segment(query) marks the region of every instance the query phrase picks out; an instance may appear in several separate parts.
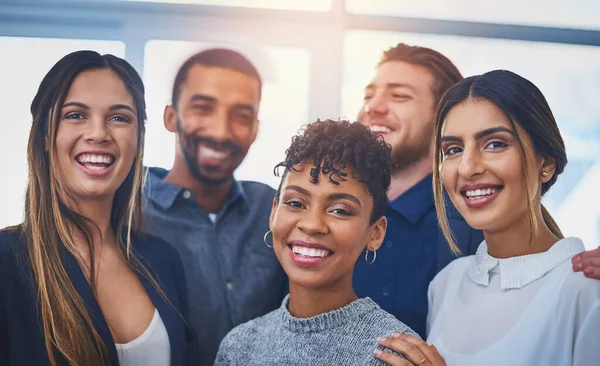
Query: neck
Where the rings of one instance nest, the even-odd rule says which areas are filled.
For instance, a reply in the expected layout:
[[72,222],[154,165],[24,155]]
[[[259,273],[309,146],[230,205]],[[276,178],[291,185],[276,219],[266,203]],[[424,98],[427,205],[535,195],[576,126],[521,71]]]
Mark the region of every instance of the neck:
[[351,275],[348,280],[342,280],[344,285],[337,284],[333,290],[330,285],[326,288],[311,288],[290,282],[289,313],[296,318],[307,318],[312,317],[338,309],[343,307],[358,299],[352,287]]
[[185,163],[182,159],[175,159],[174,165],[163,181],[189,190],[194,193],[197,204],[202,207],[205,211],[212,213],[216,213],[220,211],[226,200],[230,192],[233,182],[233,178],[219,185],[209,185],[199,182],[192,174]]
[[422,180],[432,172],[432,157],[429,155],[412,164],[393,173],[391,183],[387,195],[390,202],[394,200],[403,194]]
[[517,220],[509,227],[503,230],[493,231],[484,231],[484,235],[488,248],[488,253],[495,258],[507,258],[545,252],[555,243],[559,240],[550,230],[545,223],[542,217],[541,208],[536,216],[539,229],[539,234],[534,237],[528,220],[526,216]]
[[[98,258],[104,244],[117,247],[116,235],[111,224],[111,216],[113,196],[109,198],[77,201],[74,206],[77,213],[87,218],[94,224],[89,227],[92,235],[91,242],[92,247]],[[74,231],[75,246],[85,273],[89,275],[91,266],[90,259],[90,249],[82,232],[78,231]],[[96,259],[96,265],[98,265],[98,259]]]

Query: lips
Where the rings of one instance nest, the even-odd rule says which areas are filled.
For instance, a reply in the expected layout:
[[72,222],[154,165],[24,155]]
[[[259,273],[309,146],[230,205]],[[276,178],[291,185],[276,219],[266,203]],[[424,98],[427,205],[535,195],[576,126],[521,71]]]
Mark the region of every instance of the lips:
[[113,154],[104,152],[84,152],[79,154],[75,158],[76,162],[81,166],[84,171],[89,175],[97,177],[102,176],[106,174],[111,171],[113,166],[116,161],[116,158]]
[[226,162],[231,159],[232,154],[231,150],[220,150],[207,146],[203,144],[199,144],[197,150],[198,161],[203,164],[212,165],[218,166]]
[[335,253],[325,246],[317,243],[309,243],[301,241],[291,241],[288,245],[290,256],[293,262],[300,267],[311,267],[319,265],[327,260]]
[[480,208],[485,206],[493,201],[503,189],[503,185],[480,184],[475,185],[471,185],[465,186],[461,189],[460,193],[468,207],[473,208]]

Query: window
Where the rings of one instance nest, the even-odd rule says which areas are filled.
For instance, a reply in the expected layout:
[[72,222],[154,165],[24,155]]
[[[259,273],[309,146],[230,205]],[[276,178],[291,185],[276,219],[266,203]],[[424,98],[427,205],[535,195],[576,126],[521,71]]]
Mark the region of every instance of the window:
[[349,12],[377,15],[424,18],[482,22],[562,27],[571,28],[579,28],[600,29],[600,2],[587,0],[531,0],[525,1],[513,0],[491,1],[463,0],[403,0],[399,1],[389,0],[346,0],[346,6]]
[[262,99],[259,113],[260,125],[257,139],[251,148],[248,155],[236,173],[236,178],[262,182],[277,188],[280,179],[273,175],[273,167],[284,158],[285,149],[289,146],[292,137],[302,125],[308,123],[309,83],[309,53],[305,49],[261,46],[254,48],[245,46],[175,41],[154,40],[146,43],[144,77],[149,119],[147,125],[145,156],[145,164],[151,166],[160,166],[168,169],[172,167],[175,151],[175,137],[165,129],[162,117],[165,105],[170,104],[173,83],[177,70],[186,59],[193,54],[209,47],[226,47],[239,51],[251,60],[257,68],[263,79]]
[[28,175],[26,149],[31,123],[30,105],[42,79],[49,70],[60,58],[73,51],[84,49],[91,49],[103,53],[110,53],[124,58],[125,46],[122,42],[112,41],[61,39],[7,37],[0,37],[0,49],[10,51],[3,54],[2,63],[0,70],[0,107],[3,112],[3,131],[0,135],[0,166],[3,188],[0,192],[0,201],[2,205],[0,212],[0,228],[22,222],[23,217],[24,199]]
[[216,0],[124,0],[126,1],[149,2],[185,4],[209,5],[216,6],[243,7],[252,8],[278,9],[285,10],[323,11],[327,11],[331,6],[331,0],[304,0],[300,1],[294,0]]
[[508,69],[532,81],[543,93],[548,101],[557,120],[566,145],[569,162],[565,171],[544,199],[545,204],[565,234],[581,237],[590,248],[600,243],[600,208],[590,202],[600,202],[600,192],[597,188],[597,183],[600,179],[600,90],[600,47],[451,36],[365,31],[348,31],[345,40],[344,63],[344,76],[342,94],[342,115],[355,117],[362,103],[363,89],[375,72],[375,67],[382,51],[401,42],[429,47],[442,53],[451,59],[465,76],[483,73],[495,69]]

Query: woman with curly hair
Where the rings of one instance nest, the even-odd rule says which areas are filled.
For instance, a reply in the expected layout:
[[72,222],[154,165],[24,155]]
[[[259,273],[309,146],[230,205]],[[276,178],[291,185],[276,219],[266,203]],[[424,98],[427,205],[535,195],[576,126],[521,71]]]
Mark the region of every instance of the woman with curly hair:
[[288,276],[290,292],[279,309],[235,328],[227,335],[221,344],[215,365],[375,365],[383,363],[375,358],[372,351],[377,345],[378,336],[404,332],[418,337],[410,328],[383,310],[369,298],[358,299],[353,288],[352,281],[354,265],[363,252],[368,263],[376,262],[376,252],[382,243],[387,224],[384,214],[387,203],[386,192],[390,184],[390,147],[382,139],[360,124],[327,120],[309,124],[302,134],[294,137],[283,162],[275,166],[285,168],[272,208],[270,219],[270,231],[265,234],[265,245],[272,248]]

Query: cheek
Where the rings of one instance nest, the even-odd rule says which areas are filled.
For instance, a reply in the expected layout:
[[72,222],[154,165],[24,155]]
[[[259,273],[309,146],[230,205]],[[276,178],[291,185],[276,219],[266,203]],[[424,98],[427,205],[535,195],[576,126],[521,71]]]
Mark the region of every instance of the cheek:
[[294,215],[287,212],[286,213],[284,207],[278,206],[273,217],[273,219],[270,224],[270,228],[273,233],[273,236],[276,241],[280,241],[285,240],[286,237],[290,235],[291,231],[294,229],[296,220]]
[[61,125],[58,129],[55,141],[55,147],[59,161],[69,158],[68,155],[74,146],[77,140],[77,133],[72,129],[68,128],[68,126]]
[[132,129],[127,131],[123,131],[118,135],[117,140],[121,143],[119,143],[122,156],[125,160],[129,161],[133,161],[137,155],[138,143],[137,129]]
[[449,192],[453,192],[455,187],[458,170],[458,162],[453,160],[447,160],[443,161],[439,171],[442,183],[445,189]]

